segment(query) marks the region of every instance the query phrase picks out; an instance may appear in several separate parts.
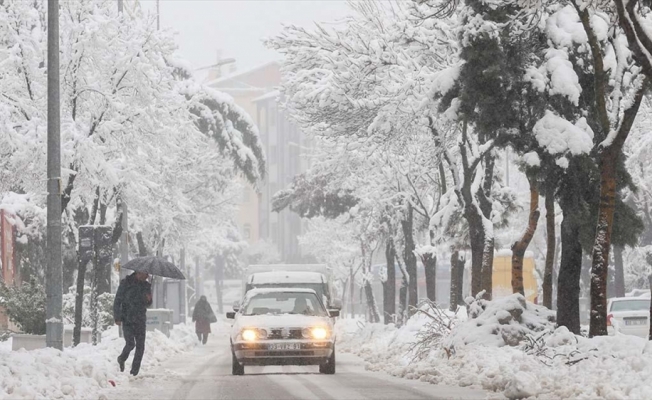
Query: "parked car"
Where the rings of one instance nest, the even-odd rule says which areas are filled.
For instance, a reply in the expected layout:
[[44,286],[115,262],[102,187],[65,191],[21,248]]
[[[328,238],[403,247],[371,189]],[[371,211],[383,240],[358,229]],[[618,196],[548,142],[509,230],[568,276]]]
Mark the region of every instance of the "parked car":
[[254,273],[248,276],[245,286],[244,294],[253,289],[260,288],[300,288],[313,289],[323,300],[323,302],[332,308],[337,308],[332,305],[331,293],[328,281],[325,275],[319,272],[301,271],[269,271]]
[[619,333],[637,336],[647,338],[649,333],[650,298],[634,297],[622,297],[620,298],[613,298],[609,300],[607,307],[608,313],[607,322],[609,334],[613,335],[617,332]]
[[339,316],[339,310],[326,310],[320,296],[312,289],[288,288],[263,288],[249,290],[237,312],[228,312],[226,317],[235,320],[230,335],[232,355],[232,375],[243,375],[245,365],[319,365],[319,372],[325,374],[334,374],[336,370],[335,359],[335,338],[332,317]]

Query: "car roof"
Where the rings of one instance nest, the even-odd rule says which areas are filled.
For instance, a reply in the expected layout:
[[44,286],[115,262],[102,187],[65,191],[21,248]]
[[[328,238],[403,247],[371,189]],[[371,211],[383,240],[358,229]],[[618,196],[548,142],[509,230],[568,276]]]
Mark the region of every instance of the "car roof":
[[325,280],[323,274],[318,272],[300,271],[271,271],[269,272],[265,272],[255,273],[250,276],[249,283],[258,284],[268,284],[275,283],[273,284],[292,283],[323,283]]
[[257,294],[274,293],[311,293],[316,295],[316,291],[312,289],[300,288],[256,288],[248,291],[246,296],[252,296]]

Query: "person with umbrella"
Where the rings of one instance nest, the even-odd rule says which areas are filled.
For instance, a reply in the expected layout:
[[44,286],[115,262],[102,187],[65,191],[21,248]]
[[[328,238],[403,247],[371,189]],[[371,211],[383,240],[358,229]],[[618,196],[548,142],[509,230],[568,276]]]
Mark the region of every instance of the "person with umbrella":
[[207,343],[208,335],[211,331],[210,322],[217,322],[216,317],[207,299],[203,294],[197,302],[193,311],[192,319],[195,324],[195,328],[198,339],[205,345]]
[[117,325],[122,326],[124,336],[126,344],[117,360],[122,373],[125,368],[125,363],[133,349],[136,349],[133,360],[130,373],[134,376],[138,375],[142,359],[144,353],[146,333],[146,318],[147,309],[152,303],[151,285],[147,280],[149,275],[147,272],[137,271],[128,276],[120,282],[115,298],[113,307],[114,319]]
[[148,256],[133,259],[120,267],[136,271],[121,281],[114,300],[114,319],[117,325],[122,325],[126,345],[117,360],[121,371],[124,371],[125,363],[134,347],[136,349],[130,373],[135,376],[138,374],[144,351],[146,332],[147,309],[152,303],[151,285],[147,280],[149,275],[164,277],[183,280],[185,276],[174,264],[160,257]]

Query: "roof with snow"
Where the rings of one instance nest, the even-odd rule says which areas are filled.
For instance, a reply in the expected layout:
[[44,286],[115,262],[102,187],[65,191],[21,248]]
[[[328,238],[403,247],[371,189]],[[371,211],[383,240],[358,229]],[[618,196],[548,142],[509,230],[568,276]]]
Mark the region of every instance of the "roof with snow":
[[280,95],[280,91],[278,90],[274,90],[267,93],[252,100],[252,102],[259,102],[271,99],[275,99],[279,97]]
[[256,288],[247,292],[247,296],[251,297],[252,296],[260,294],[275,293],[309,293],[316,294],[315,290],[311,289],[301,288]]
[[277,66],[279,65],[277,61],[271,61],[246,70],[237,71],[231,74],[206,82],[206,85],[224,90],[257,91],[266,91],[270,89],[264,87],[260,87],[247,83],[247,78],[253,74],[272,66]]
[[296,271],[271,271],[269,272],[264,272],[252,274],[249,279],[249,283],[254,284],[285,284],[308,283],[321,283],[325,282],[324,276],[318,272]]

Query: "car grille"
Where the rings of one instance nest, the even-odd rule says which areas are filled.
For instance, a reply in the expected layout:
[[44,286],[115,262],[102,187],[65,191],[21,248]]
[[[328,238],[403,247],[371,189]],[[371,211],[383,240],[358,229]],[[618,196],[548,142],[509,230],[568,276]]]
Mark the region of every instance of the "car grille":
[[256,357],[277,357],[281,355],[284,357],[289,356],[310,356],[314,355],[314,351],[284,351],[280,353],[277,351],[256,351],[255,354]]
[[298,328],[285,329],[279,328],[273,328],[269,330],[267,338],[272,340],[287,339],[303,339],[302,333],[302,329]]

